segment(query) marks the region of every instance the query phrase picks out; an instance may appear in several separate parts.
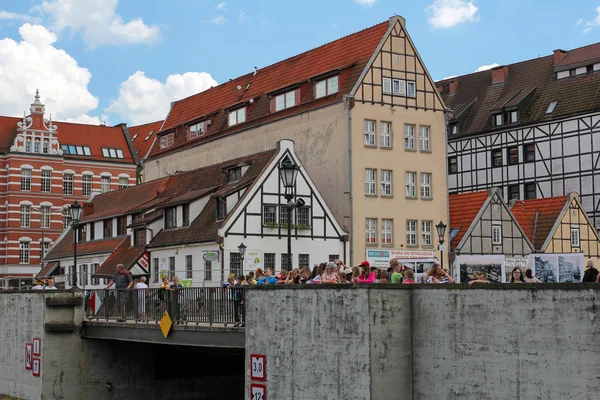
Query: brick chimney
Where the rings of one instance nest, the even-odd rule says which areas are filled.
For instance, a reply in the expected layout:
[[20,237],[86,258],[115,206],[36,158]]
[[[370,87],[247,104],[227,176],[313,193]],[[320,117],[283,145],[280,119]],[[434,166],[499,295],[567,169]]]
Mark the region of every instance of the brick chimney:
[[567,52],[565,50],[559,49],[557,49],[553,51],[554,55],[554,65],[557,65]]
[[450,94],[454,94],[455,93],[458,86],[458,81],[456,80],[451,80],[449,84],[449,92]]
[[493,68],[492,71],[492,84],[500,84],[504,82],[506,77],[507,76],[509,71],[507,66],[498,66],[500,67]]

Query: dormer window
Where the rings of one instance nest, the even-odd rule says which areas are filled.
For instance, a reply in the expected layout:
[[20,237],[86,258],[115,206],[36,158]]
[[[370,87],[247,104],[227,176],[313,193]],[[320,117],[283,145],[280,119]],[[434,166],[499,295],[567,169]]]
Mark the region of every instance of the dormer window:
[[546,114],[552,114],[557,104],[557,101],[554,101],[550,103],[546,111]]
[[568,70],[564,71],[561,71],[557,73],[557,78],[558,80],[570,77],[570,71]]
[[278,95],[275,98],[275,111],[280,111],[284,109],[292,107],[296,105],[295,98],[296,100],[296,91],[291,91],[286,93]]
[[510,111],[509,113],[509,117],[510,123],[514,123],[513,124],[518,122],[518,111],[514,110],[516,111]]
[[338,84],[338,76],[334,76],[325,80],[320,81],[316,83],[315,88],[315,98],[319,98],[336,93],[339,91]]
[[493,116],[494,120],[494,126],[501,126],[502,124],[502,114],[496,114]]
[[586,74],[587,72],[587,68],[585,65],[584,67],[580,67],[575,69],[575,75],[579,75]]
[[177,211],[176,207],[170,207],[165,209],[165,229],[168,229],[177,227]]
[[160,148],[162,149],[170,147],[174,144],[174,133],[170,133],[166,135],[165,135],[160,138]]
[[450,134],[451,135],[453,136],[458,134],[458,124],[456,123],[451,123],[453,124],[449,124],[449,128]]
[[198,123],[190,126],[189,139],[194,139],[198,137],[204,136],[205,132],[205,121]]
[[224,220],[227,214],[227,206],[226,199],[222,198],[218,198],[216,199],[217,205],[217,211],[216,209],[217,215],[217,220]]
[[230,111],[228,117],[228,125],[231,126],[242,123],[246,121],[246,109],[247,108],[243,107],[236,110]]
[[228,175],[227,182],[232,182],[241,179],[242,171],[241,167],[233,167],[235,168],[230,168],[228,171]]

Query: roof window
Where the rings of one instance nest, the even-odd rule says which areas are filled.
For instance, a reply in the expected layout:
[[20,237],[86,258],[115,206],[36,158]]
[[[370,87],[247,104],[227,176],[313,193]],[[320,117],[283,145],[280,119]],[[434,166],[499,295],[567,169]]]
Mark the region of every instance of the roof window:
[[241,179],[242,171],[241,167],[233,167],[228,170],[228,175],[227,182],[232,182]]
[[190,126],[190,130],[189,137],[190,139],[194,139],[198,137],[204,136],[205,132],[205,122],[201,122]]
[[144,140],[146,141],[150,139],[150,138],[154,132],[155,131],[151,131],[148,135]]
[[132,139],[133,142],[139,135],[140,134],[135,134]]
[[246,121],[246,107],[243,107],[238,109],[230,111],[228,117],[228,125],[231,126],[242,123]]
[[116,158],[123,159],[124,157],[123,152],[121,149],[111,148],[102,148],[102,153],[105,158]]
[[170,133],[166,135],[165,135],[160,138],[160,149],[165,149],[163,148],[171,147],[174,143],[174,133]]
[[587,72],[587,67],[583,66],[585,67],[580,67],[575,69],[575,75],[579,75],[586,74]]
[[570,71],[568,70],[564,71],[561,71],[557,73],[557,79],[562,79],[570,77]]
[[91,156],[91,152],[90,147],[86,146],[71,145],[67,144],[62,144],[61,147],[63,154],[71,155],[90,156]]
[[339,83],[338,76],[334,76],[327,79],[317,82],[315,86],[315,98],[319,98],[336,93],[337,93],[339,89],[338,85]]
[[296,105],[296,90],[290,91],[286,93],[275,96],[275,111],[280,111],[292,107]]
[[552,114],[557,104],[557,101],[554,101],[550,103],[546,111],[546,114]]

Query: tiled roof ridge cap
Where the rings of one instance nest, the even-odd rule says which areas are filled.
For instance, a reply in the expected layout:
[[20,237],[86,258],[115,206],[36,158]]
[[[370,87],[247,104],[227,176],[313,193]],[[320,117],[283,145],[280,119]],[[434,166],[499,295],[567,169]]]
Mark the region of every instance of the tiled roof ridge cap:
[[132,185],[125,188],[120,189],[116,190],[112,190],[104,193],[97,193],[91,201],[87,200],[83,202],[85,203],[92,203],[98,198],[102,196],[115,193],[123,190],[127,190],[133,188],[138,188],[151,183],[154,183],[163,179],[167,180],[173,176],[174,175],[170,175],[161,177],[148,181],[144,182],[140,184]]
[[142,124],[127,126],[129,130],[130,129],[136,129],[149,125],[150,125],[165,121],[163,120],[165,119],[160,119],[155,121]]
[[[215,163],[196,168],[187,170],[179,170],[167,177],[173,177],[184,174],[196,171],[213,167],[220,165],[225,164],[241,159],[250,158],[259,155],[279,150],[275,147],[273,148],[249,154],[220,162]],[[223,186],[225,185],[220,185]]]

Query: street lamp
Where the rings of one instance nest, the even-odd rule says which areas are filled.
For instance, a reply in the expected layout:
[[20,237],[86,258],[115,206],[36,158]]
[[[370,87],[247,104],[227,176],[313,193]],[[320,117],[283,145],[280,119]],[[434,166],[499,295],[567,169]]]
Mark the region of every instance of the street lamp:
[[[241,263],[241,275],[245,274],[244,273],[244,259],[245,253],[247,246],[242,242],[238,247],[239,255],[240,253]],[[236,278],[235,276],[234,279]]]
[[288,156],[286,159],[282,161],[279,170],[281,179],[285,189],[285,198],[288,203],[287,206],[287,220],[288,240],[287,247],[288,251],[287,270],[291,271],[292,269],[291,235],[291,217],[292,209],[297,205],[292,202],[295,193],[293,193],[299,168]]
[[438,235],[438,239],[440,247],[441,267],[444,268],[443,257],[443,251],[441,248],[445,240],[445,234],[447,226],[447,225],[440,221],[436,226],[437,231]]
[[82,212],[83,208],[77,201],[73,201],[75,202],[69,206],[69,210],[72,222],[73,233],[74,247],[74,264],[72,282],[72,287],[77,287],[77,246],[78,236],[79,222]]

